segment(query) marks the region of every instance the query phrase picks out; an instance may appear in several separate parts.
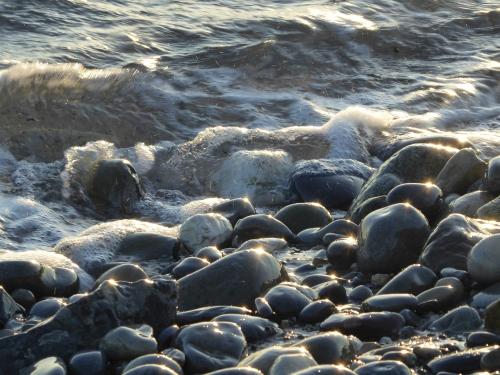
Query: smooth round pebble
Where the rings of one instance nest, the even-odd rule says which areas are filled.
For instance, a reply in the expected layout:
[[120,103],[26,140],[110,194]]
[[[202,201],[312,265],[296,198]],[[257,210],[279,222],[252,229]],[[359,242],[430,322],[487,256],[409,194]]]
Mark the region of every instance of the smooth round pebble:
[[114,267],[103,273],[95,282],[95,286],[101,285],[104,281],[109,280],[120,281],[133,282],[144,279],[148,279],[148,276],[140,266],[128,263],[126,263]]
[[106,375],[106,359],[102,351],[88,351],[87,352],[83,352],[73,355],[69,361],[69,366],[70,374],[75,375]]
[[358,367],[355,371],[356,374],[361,375],[412,375],[412,371],[404,364],[402,362],[389,360],[382,360],[371,363]]
[[107,358],[114,360],[130,360],[145,354],[155,353],[157,349],[157,342],[152,336],[152,329],[148,326],[144,325],[136,329],[123,326],[115,328],[106,334],[101,340],[99,348],[105,353]]
[[178,264],[174,267],[172,271],[172,275],[175,279],[179,279],[183,277],[193,273],[209,265],[211,263],[206,260],[201,258],[195,257],[188,257],[184,259]]
[[332,221],[332,218],[330,214],[322,205],[315,203],[296,203],[283,207],[273,216],[287,226],[293,233],[297,234],[303,230],[310,228],[323,227]]
[[473,280],[479,282],[479,283],[490,284],[500,281],[500,234],[492,235],[483,239],[473,246],[467,258],[467,268]]
[[144,365],[157,365],[164,366],[168,368],[174,372],[178,374],[182,374],[183,372],[181,366],[177,362],[165,355],[161,354],[147,354],[149,355],[144,355],[137,358],[133,360],[127,364],[123,371],[125,373],[130,370]]
[[299,315],[299,320],[304,323],[315,324],[323,321],[332,314],[337,311],[336,307],[334,303],[327,299],[320,299],[322,300],[317,300],[309,304],[302,309]]

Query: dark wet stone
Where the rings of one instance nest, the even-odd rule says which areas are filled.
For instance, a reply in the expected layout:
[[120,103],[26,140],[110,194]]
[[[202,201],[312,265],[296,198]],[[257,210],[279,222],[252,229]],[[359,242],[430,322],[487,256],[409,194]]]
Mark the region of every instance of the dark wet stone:
[[476,347],[496,345],[500,344],[500,336],[490,332],[486,331],[478,331],[470,333],[467,337],[466,342],[468,347],[473,348],[471,347]]
[[263,374],[268,374],[271,368],[277,359],[281,356],[291,354],[301,354],[308,353],[304,348],[294,347],[286,347],[273,346],[260,350],[251,354],[240,362],[239,366],[245,367],[246,366],[254,368],[260,370]]
[[18,312],[22,312],[23,309],[17,305],[14,299],[0,286],[0,327],[2,327],[6,322],[14,317]]
[[311,160],[299,162],[297,168],[292,174],[290,179],[292,191],[296,192],[303,201],[319,202],[329,208],[347,209],[360,190],[365,181],[373,174],[373,169],[358,161],[347,159],[336,159],[334,160]]
[[26,309],[30,309],[36,301],[36,299],[34,295],[30,290],[24,289],[16,289],[11,293],[11,297],[20,305]]
[[486,163],[478,157],[477,153],[472,148],[466,148],[459,151],[449,159],[436,178],[436,185],[442,189],[444,195],[455,193],[464,194],[473,183],[482,177],[486,169]]
[[193,273],[209,265],[211,263],[206,260],[201,258],[195,257],[187,257],[181,261],[178,265],[174,267],[172,271],[172,275],[175,279],[179,279],[183,277]]
[[353,211],[348,214],[348,216],[352,222],[358,224],[369,214],[374,211],[387,206],[387,196],[383,194],[382,196],[378,196],[370,198],[359,204]]
[[451,214],[440,222],[429,237],[420,258],[420,263],[437,272],[446,267],[452,267],[461,270],[467,270],[466,262],[467,256],[471,248],[482,239],[490,235],[490,231],[496,231],[500,230],[500,223],[496,224],[492,222],[489,223],[489,227],[484,226],[480,221],[463,216],[459,214]]
[[351,301],[355,303],[360,303],[364,301],[373,295],[371,289],[363,285],[360,285],[351,290],[348,296],[349,301]]
[[246,345],[246,340],[241,330],[236,324],[227,322],[207,322],[193,324],[183,328],[177,337],[176,342],[176,347],[183,351],[186,356],[186,360],[185,369],[190,373],[203,373],[220,369],[232,366],[236,366],[245,353]]
[[484,191],[475,191],[464,195],[454,200],[448,205],[448,209],[450,213],[462,214],[469,217],[477,217],[477,212],[479,208],[480,208],[495,198],[495,196],[488,192]]
[[277,358],[270,369],[268,375],[282,375],[291,374],[304,369],[317,365],[316,361],[312,358],[310,354],[306,352],[298,354],[285,354]]
[[486,185],[489,192],[496,194],[500,194],[500,156],[496,156],[489,161],[487,170],[486,175]]
[[293,346],[305,348],[312,356],[318,364],[328,364],[340,362],[345,362],[353,358],[355,352],[353,344],[347,336],[337,332],[329,332],[315,335],[299,341]]
[[134,264],[126,263],[114,267],[105,272],[96,280],[95,285],[97,286],[103,283],[104,281],[109,280],[129,282],[133,282],[144,279],[148,279],[148,276],[140,266]]
[[271,307],[267,301],[263,298],[259,297],[255,299],[255,306],[257,315],[264,318],[269,319],[275,319],[276,317]]
[[229,255],[190,275],[186,276],[179,280],[179,309],[183,311],[205,306],[223,305],[252,306],[255,299],[271,287],[286,278],[286,274],[281,264],[272,256],[263,251],[243,250]]
[[228,368],[215,371],[209,373],[206,375],[262,375],[262,372],[256,369],[249,367],[230,367],[232,368]]
[[[2,344],[0,348],[0,371],[7,372],[17,371],[42,358],[52,355],[56,355],[67,358],[81,350],[96,347],[102,336],[117,326],[145,323],[158,330],[173,323],[175,319],[176,307],[176,286],[172,280],[159,279],[155,280],[143,280],[133,283],[117,282],[119,283],[104,282],[98,289],[61,309],[49,320],[32,328],[24,333],[2,339]],[[29,353],[24,349],[30,347]]]
[[159,333],[157,338],[158,344],[159,349],[163,349],[172,346],[177,335],[179,331],[179,325],[175,324],[165,328]]
[[378,210],[371,213],[362,221],[358,237],[359,249],[357,253],[357,261],[358,267],[362,272],[385,273],[398,272],[404,267],[413,263],[418,259],[429,234],[429,225],[424,215],[410,205],[399,203]]
[[324,207],[319,204],[313,203],[294,203],[279,210],[274,216],[274,218],[280,221],[288,227],[293,233],[297,234],[303,230],[309,228],[324,227],[333,220],[330,214]]
[[162,351],[161,354],[165,355],[175,361],[182,367],[185,365],[185,354],[180,350],[176,348],[167,348]]
[[132,213],[137,202],[142,198],[143,194],[140,181],[139,176],[130,162],[124,159],[109,159],[97,161],[92,168],[91,176],[89,178],[89,183],[87,187],[87,191],[97,209],[102,212],[110,216],[115,217],[124,214],[128,214]]
[[334,280],[335,280],[335,277],[325,274],[314,274],[312,275],[307,276],[302,280],[301,284],[306,286],[313,287],[320,284]]
[[252,204],[248,199],[242,198],[236,198],[222,203],[215,206],[211,209],[211,212],[217,213],[223,216],[230,221],[233,226],[241,219],[255,214],[255,209]]
[[288,285],[277,285],[269,290],[264,297],[271,307],[274,313],[281,319],[286,319],[292,317],[298,317],[303,308],[313,301],[298,289]]
[[500,370],[500,349],[496,348],[485,354],[483,356],[481,359],[480,364],[481,369],[485,370],[492,371]]
[[12,291],[19,288],[25,288],[29,289],[34,288],[39,288],[40,281],[42,270],[42,266],[37,261],[23,260],[2,260],[0,263],[0,284],[8,291]]
[[470,306],[477,308],[486,308],[490,304],[499,299],[500,299],[500,283],[496,283],[487,287],[474,295]]
[[135,261],[141,261],[161,258],[165,258],[174,260],[178,258],[179,244],[179,240],[175,237],[153,233],[144,232],[142,233],[135,233],[127,235],[121,242],[118,252],[120,254],[132,257]]
[[342,304],[347,303],[348,299],[347,297],[347,293],[343,285],[341,285],[336,279],[331,281],[318,285],[314,288],[317,292],[319,298],[328,299],[336,304]]
[[64,363],[60,358],[56,357],[48,357],[37,362],[33,365],[23,371],[23,374],[30,375],[67,375],[66,367]]
[[389,311],[398,312],[404,309],[408,309],[412,310],[417,307],[418,301],[416,297],[410,294],[398,293],[399,294],[391,294],[377,295],[369,298],[365,300],[362,304],[362,309],[365,311]]
[[476,310],[468,306],[460,306],[450,311],[432,323],[429,327],[429,330],[452,333],[461,333],[473,331],[481,327],[482,323],[481,318]]
[[233,228],[231,224],[226,218],[221,215],[212,213],[206,214],[197,214],[190,217],[182,223],[179,229],[179,239],[183,246],[192,253],[199,249],[208,246],[215,246],[217,247],[226,244],[231,238]]
[[334,269],[341,270],[345,270],[349,269],[352,264],[356,261],[358,246],[357,241],[353,238],[346,238],[342,239],[339,239],[330,243],[330,244],[326,250],[326,254],[330,263]]
[[321,299],[313,302],[304,307],[301,311],[299,315],[299,319],[301,322],[313,324],[318,323],[323,321],[332,314],[337,311],[336,307],[334,303],[327,299]]
[[233,235],[235,238],[237,246],[250,239],[274,237],[279,238],[283,238],[289,241],[295,241],[295,236],[291,230],[284,224],[278,220],[268,215],[260,214],[248,216],[238,221],[234,228]]
[[211,320],[221,315],[230,314],[242,314],[247,315],[251,314],[251,310],[247,308],[238,306],[227,306],[224,305],[220,306],[211,306],[203,307],[191,310],[177,312],[177,323],[180,325],[186,325]]
[[419,311],[423,313],[431,311],[439,312],[442,311],[446,311],[453,307],[457,306],[463,300],[463,286],[460,288],[456,288],[449,284],[447,285],[442,285],[434,287],[423,292],[417,296],[419,304]]
[[157,349],[157,343],[152,335],[153,333],[152,328],[146,325],[143,325],[136,329],[123,326],[114,329],[109,332],[101,339],[99,347],[106,357],[112,360],[130,360],[146,354],[156,353]]
[[430,269],[424,266],[418,264],[414,264],[407,267],[391,279],[377,294],[405,293],[418,294],[428,289],[433,286],[437,278],[436,274]]
[[78,292],[79,290],[79,278],[74,270],[62,267],[57,267],[53,268],[45,266],[43,268],[41,280],[44,288],[44,295],[47,295],[61,297],[68,297]]
[[484,325],[486,329],[497,334],[500,334],[500,299],[487,306],[484,317]]
[[347,237],[356,237],[359,229],[358,225],[348,220],[342,219],[338,219],[322,228],[313,228],[307,229],[301,232],[297,235],[297,239],[300,245],[305,246],[309,246],[322,245],[324,236],[330,233],[336,234],[340,236]]
[[404,320],[401,315],[393,312],[373,312],[371,313],[364,313],[356,315],[340,314],[334,314],[331,316],[320,325],[321,330],[338,330],[345,334],[351,334],[362,340],[377,340],[384,336],[395,337],[404,324]]
[[404,364],[402,362],[391,360],[382,360],[371,363],[358,367],[355,371],[356,374],[361,375],[411,375],[412,371]]
[[153,364],[148,364],[140,366],[139,366],[127,371],[122,374],[124,375],[174,375],[178,374],[174,371],[165,366]]
[[415,144],[404,147],[381,165],[377,171],[369,179],[362,188],[359,194],[353,202],[349,210],[349,214],[355,212],[363,202],[370,198],[387,194],[393,188],[401,183],[433,181],[446,163],[457,151],[456,149],[445,148],[427,144]]
[[441,214],[444,208],[443,198],[443,194],[440,188],[435,185],[427,183],[406,183],[397,186],[390,191],[387,195],[387,202],[389,206],[396,203],[408,203],[422,212],[430,222],[434,222]]
[[128,363],[126,367],[124,368],[123,373],[126,373],[131,370],[138,367],[146,365],[158,365],[163,366],[168,368],[177,374],[183,374],[182,368],[177,362],[165,355],[161,354],[147,354],[136,358]]
[[464,373],[471,373],[480,369],[480,364],[481,358],[489,349],[479,349],[451,354],[436,358],[431,361],[426,365],[435,375],[439,372]]
[[411,310],[407,309],[404,309],[399,312],[404,319],[406,325],[409,325],[414,327],[418,327],[422,323],[422,319],[418,314]]
[[467,258],[467,269],[472,279],[477,282],[485,284],[492,284],[496,282],[500,282],[500,234],[496,234],[483,239],[473,246]]
[[54,315],[62,308],[67,304],[63,300],[56,298],[48,298],[38,302],[34,304],[30,310],[29,315],[37,318],[44,319]]
[[456,269],[451,267],[447,267],[440,270],[440,276],[444,278],[449,277],[453,277],[458,279],[465,285],[469,285],[470,283],[470,276],[467,271],[461,270]]
[[478,218],[485,220],[500,221],[500,196],[497,197],[479,208],[476,213]]
[[418,345],[413,348],[413,350],[414,354],[418,357],[419,361],[423,363],[426,363],[435,358],[441,355],[441,353],[440,349],[430,346],[422,345]]
[[271,337],[275,335],[281,331],[276,323],[264,318],[240,314],[225,314],[212,319],[216,322],[231,322],[237,324],[241,329],[245,337],[247,342],[251,343]]
[[318,366],[310,367],[310,368],[294,373],[294,375],[355,375],[356,373],[343,366],[337,365],[320,365]]
[[69,370],[71,375],[106,375],[106,359],[102,351],[87,351],[87,352],[83,352],[73,355],[69,361]]
[[218,260],[222,258],[222,252],[215,247],[213,246],[208,246],[195,251],[194,255],[199,258],[204,259],[211,263]]
[[[252,239],[245,242],[234,251],[257,249],[261,249],[273,255],[283,251],[289,249],[289,245],[284,239],[280,238],[261,238],[257,239]],[[223,250],[227,253],[227,249]]]

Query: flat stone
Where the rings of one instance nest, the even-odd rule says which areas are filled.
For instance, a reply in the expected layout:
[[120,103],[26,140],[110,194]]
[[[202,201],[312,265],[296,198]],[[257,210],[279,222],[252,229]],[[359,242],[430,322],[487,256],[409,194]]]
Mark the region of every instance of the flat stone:
[[339,365],[317,365],[319,366],[314,366],[307,369],[302,370],[298,372],[294,373],[294,375],[355,375],[356,373],[343,366]]
[[228,322],[205,322],[190,325],[181,330],[176,340],[175,346],[184,352],[186,356],[186,370],[190,373],[204,373],[232,366],[236,366],[244,355],[246,347],[246,341],[242,331],[236,324]]
[[297,236],[297,241],[301,246],[312,247],[323,243],[323,239],[326,235],[331,233],[339,235],[339,237],[356,237],[359,229],[358,225],[348,220],[342,219],[337,219],[331,223],[321,228],[314,228],[306,229],[300,232]]
[[255,299],[271,287],[286,278],[286,274],[281,264],[272,256],[263,251],[243,250],[229,255],[192,274],[185,276],[179,280],[178,305],[181,311],[193,309],[205,306],[223,305],[252,306]]
[[179,241],[176,237],[147,232],[140,233],[132,233],[123,238],[117,253],[124,255],[129,256],[138,261],[149,260],[161,258],[173,259],[178,259]]
[[402,362],[390,360],[382,360],[371,363],[358,367],[355,371],[357,375],[411,375],[412,371],[404,364]]
[[181,366],[177,362],[165,355],[161,354],[147,354],[136,358],[129,362],[125,368],[124,367],[123,373],[124,373],[138,367],[146,365],[158,365],[163,366],[168,368],[177,374],[182,375],[183,373]]
[[416,297],[410,294],[400,293],[396,293],[394,294],[388,294],[378,295],[371,297],[367,299],[362,303],[362,307],[363,311],[387,311],[398,312],[404,309],[408,309],[412,310],[416,308],[418,304],[418,301]]
[[238,306],[209,306],[205,307],[201,307],[196,309],[178,312],[177,317],[177,323],[180,325],[186,325],[211,320],[219,316],[228,314],[249,315],[252,313],[252,310],[244,307]]
[[440,372],[457,373],[471,373],[480,370],[480,364],[482,356],[492,349],[486,348],[484,349],[478,349],[455,353],[436,358],[429,362],[427,365],[434,375]]

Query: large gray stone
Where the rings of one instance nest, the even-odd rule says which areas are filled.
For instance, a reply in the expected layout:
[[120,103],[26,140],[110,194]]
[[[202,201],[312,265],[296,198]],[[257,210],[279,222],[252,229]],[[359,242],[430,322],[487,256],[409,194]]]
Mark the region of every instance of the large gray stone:
[[467,270],[466,262],[467,256],[471,248],[482,239],[493,233],[500,232],[500,223],[490,222],[469,218],[459,214],[451,214],[439,223],[429,237],[420,258],[420,263],[437,272],[446,267],[451,267],[462,270]]
[[410,205],[399,203],[375,211],[365,217],[361,224],[358,237],[359,249],[357,256],[358,267],[362,272],[385,273],[399,272],[404,267],[416,262],[421,252],[429,234],[429,223],[423,214]]
[[467,269],[473,279],[474,280],[480,283],[487,284],[491,284],[500,281],[500,234],[496,234],[485,238],[478,242],[470,251],[467,258]]
[[363,187],[358,195],[354,200],[349,210],[349,213],[355,212],[362,203],[370,198],[387,194],[393,188],[401,183],[412,182],[425,182],[434,180],[437,175],[446,163],[457,151],[457,149],[441,147],[429,144],[413,144],[403,148],[382,164],[375,174],[373,174]]
[[286,277],[286,272],[280,263],[271,255],[264,251],[254,250],[242,250],[229,255],[179,280],[179,307],[180,311],[206,306],[222,305],[253,306],[254,300],[267,290],[278,283]]
[[176,306],[176,286],[174,281],[165,279],[157,280],[143,280],[133,283],[105,282],[93,292],[59,310],[54,317],[40,324],[21,334],[0,339],[0,372],[11,373],[22,369],[42,358],[55,355],[67,359],[73,354],[81,350],[98,346],[99,341],[106,333],[121,325],[147,324],[158,330],[175,322]]

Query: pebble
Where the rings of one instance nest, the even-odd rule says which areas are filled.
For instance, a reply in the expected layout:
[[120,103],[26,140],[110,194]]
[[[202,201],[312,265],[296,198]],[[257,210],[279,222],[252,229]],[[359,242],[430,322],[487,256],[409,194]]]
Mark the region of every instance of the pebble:
[[193,273],[209,265],[211,263],[205,259],[200,258],[196,257],[188,257],[183,259],[180,263],[173,268],[172,272],[172,276],[176,279],[180,279],[183,277]]
[[208,306],[190,310],[184,311],[178,311],[177,316],[177,323],[180,325],[186,325],[211,320],[221,315],[228,314],[233,314],[248,315],[252,313],[252,311],[245,307],[225,305],[218,306]]
[[314,366],[304,370],[294,373],[294,375],[355,375],[356,373],[343,366],[337,365],[320,365],[318,366]]
[[439,187],[433,184],[421,183],[406,183],[394,187],[387,195],[387,201],[388,205],[399,203],[408,203],[423,213],[430,222],[435,222],[441,214],[444,208],[443,201],[443,192]]
[[362,221],[358,238],[359,248],[357,255],[357,262],[359,270],[363,272],[384,273],[398,272],[403,268],[413,263],[418,259],[429,234],[429,224],[423,214],[408,204],[399,203],[372,212]]
[[280,356],[275,360],[268,373],[270,375],[286,375],[291,374],[304,369],[317,365],[316,361],[306,352],[298,354],[285,354]]
[[32,306],[30,310],[29,315],[40,319],[45,319],[54,315],[63,307],[67,304],[61,299],[55,298],[48,298],[38,302]]
[[186,358],[184,353],[178,349],[174,348],[167,348],[162,351],[161,354],[165,355],[175,361],[182,367],[184,366]]
[[75,375],[106,375],[106,359],[102,351],[87,351],[73,355],[69,361],[69,366],[70,374]]
[[357,206],[350,214],[350,218],[354,223],[359,224],[366,216],[372,212],[387,206],[387,195],[382,195],[380,196],[372,197],[366,200]]
[[404,319],[400,314],[392,312],[374,312],[370,313],[362,313],[357,315],[339,314],[334,314],[320,324],[320,330],[338,330],[345,334],[351,334],[362,340],[377,340],[384,336],[395,337],[404,325]]
[[177,335],[179,331],[179,327],[177,324],[173,324],[161,330],[157,337],[158,345],[159,348],[162,349],[172,346]]
[[485,284],[492,284],[496,282],[500,282],[500,234],[496,234],[485,238],[478,242],[471,250],[467,258],[467,269],[473,280]]
[[99,346],[106,356],[108,358],[112,360],[130,360],[146,354],[156,353],[157,347],[157,341],[152,337],[153,331],[148,325],[143,325],[137,329],[123,326],[115,328],[106,334],[102,339]]
[[281,332],[277,324],[267,319],[259,317],[241,314],[224,314],[214,318],[213,321],[218,322],[231,322],[237,324],[241,329],[247,342],[250,343],[256,342],[273,336]]
[[287,285],[277,285],[269,290],[264,297],[269,304],[274,313],[276,314],[279,319],[285,319],[293,317],[298,317],[301,311],[313,301],[298,289]]
[[479,208],[478,207],[477,214],[476,212],[478,218],[485,220],[498,221],[500,221],[500,196],[497,196],[496,198],[485,204]]
[[335,270],[348,270],[351,266],[356,260],[358,249],[358,245],[356,239],[349,237],[336,240],[330,243],[326,249],[326,253],[328,260]]
[[474,347],[496,345],[500,344],[500,336],[490,332],[484,331],[477,331],[469,334],[466,339],[467,347],[471,348]]
[[488,191],[494,194],[500,194],[500,156],[497,156],[489,160],[486,176],[486,184]]
[[333,220],[330,214],[322,205],[315,203],[295,203],[284,207],[277,212],[273,217],[286,225],[293,233],[297,234],[305,229],[311,228],[324,227]]
[[412,371],[404,364],[402,362],[390,360],[382,360],[371,363],[358,367],[354,372],[358,375],[411,375]]
[[460,306],[450,311],[432,323],[429,327],[430,330],[436,331],[447,332],[452,334],[468,332],[475,330],[481,327],[482,323],[482,320],[477,311],[469,306]]
[[262,375],[262,372],[256,369],[249,367],[230,367],[232,368],[228,368],[215,371],[208,373],[208,375]]
[[433,286],[437,278],[436,274],[430,269],[419,264],[414,264],[407,267],[396,275],[387,283],[384,286],[377,294],[379,295],[397,293],[408,293],[416,295],[428,289]]
[[497,334],[500,334],[500,299],[487,306],[484,317],[484,323],[485,329]]
[[500,350],[497,346],[496,348],[487,353],[483,355],[481,359],[480,364],[481,369],[491,371],[495,371],[500,370]]
[[144,279],[149,277],[141,267],[134,264],[126,263],[114,267],[103,273],[95,282],[95,286],[101,285],[104,281],[109,280],[120,281],[133,282]]
[[141,366],[135,367],[123,373],[123,375],[175,375],[178,374],[166,366],[153,364],[147,364]]
[[233,228],[231,224],[226,218],[221,215],[212,213],[206,214],[198,214],[190,217],[180,226],[179,233],[179,238],[181,242],[189,251],[193,252],[201,248],[208,246],[220,246],[230,239]]
[[204,259],[211,263],[216,261],[222,258],[222,252],[214,246],[208,246],[195,251],[194,255],[199,258]]
[[302,309],[299,315],[299,320],[304,323],[313,324],[318,323],[323,321],[332,314],[337,311],[336,307],[334,303],[327,299],[321,299],[310,303]]
[[223,216],[230,221],[233,226],[241,219],[248,216],[255,214],[255,209],[249,199],[243,198],[235,198],[237,199],[232,199],[214,206],[211,210],[213,213],[217,213]]
[[478,157],[477,153],[471,148],[464,148],[459,151],[449,159],[436,178],[436,183],[442,190],[444,195],[455,193],[463,194],[467,191],[469,187],[483,175],[486,169],[486,163]]
[[230,322],[204,322],[190,325],[182,329],[176,339],[175,345],[178,349],[182,350],[186,357],[185,369],[189,373],[204,373],[232,366],[236,366],[244,355],[247,344],[243,333],[239,326]]
[[360,344],[356,338],[348,337],[338,332],[329,332],[315,335],[301,340],[294,344],[294,346],[306,349],[318,364],[329,364],[338,362],[351,360]]
[[311,247],[323,244],[323,239],[326,235],[331,233],[336,234],[340,236],[347,237],[356,237],[359,229],[358,225],[349,220],[343,219],[338,219],[325,226],[321,228],[314,228],[306,229],[302,231],[297,235],[297,239],[298,243],[302,246]]
[[240,246],[238,247],[237,251],[255,249],[261,249],[272,255],[279,253],[289,248],[287,241],[281,238],[260,238],[258,239],[252,239],[245,242]]
[[259,297],[265,289],[277,284],[287,277],[283,267],[274,257],[263,251],[245,250],[230,254],[196,272],[186,276],[178,281],[178,304],[179,310],[183,311],[205,306],[223,305],[246,306],[253,306],[255,298]]
[[174,260],[178,258],[179,244],[178,238],[171,236],[148,232],[128,234],[121,242],[118,250],[118,254],[129,256],[136,261],[142,261],[163,258]]
[[307,276],[302,280],[301,284],[306,286],[313,287],[323,283],[335,280],[335,277],[325,274],[315,274]]
[[22,312],[22,308],[18,306],[13,298],[0,286],[0,326],[1,328],[4,324],[15,316],[17,312]]
[[124,373],[138,367],[146,365],[158,365],[163,366],[168,368],[177,374],[182,375],[183,373],[181,366],[177,362],[165,355],[161,354],[149,354],[138,357],[129,362],[125,368],[124,367],[123,373]]
[[259,297],[255,299],[255,306],[257,315],[264,318],[269,319],[274,319],[275,315],[271,307],[267,301],[263,298]]
[[256,214],[254,215],[248,216],[238,221],[234,228],[233,234],[236,240],[232,242],[237,244],[235,245],[240,245],[251,239],[266,238],[272,237],[283,238],[288,241],[292,241],[295,240],[295,234],[283,223],[269,215],[261,214]]
[[320,284],[314,287],[317,292],[318,297],[324,299],[328,299],[332,302],[336,304],[343,304],[348,302],[347,293],[345,287],[336,280],[333,280],[328,282]]
[[480,363],[483,355],[491,349],[474,349],[476,350],[471,350],[442,356],[434,359],[429,362],[426,366],[435,374],[440,372],[463,373],[471,373],[480,370]]
[[36,299],[33,293],[29,290],[20,288],[15,290],[11,293],[11,297],[20,305],[27,309],[30,309],[36,301]]
[[348,295],[349,302],[350,301],[356,303],[361,303],[373,295],[373,293],[370,288],[364,285],[359,285],[351,290]]
[[395,293],[393,294],[388,294],[372,296],[365,300],[362,304],[362,309],[365,311],[387,311],[398,312],[404,309],[408,309],[413,310],[417,307],[418,301],[416,297],[410,294],[400,293]]
[[468,193],[454,200],[450,203],[448,208],[449,212],[454,213],[461,214],[470,217],[476,217],[476,214],[479,208],[483,206],[495,198],[491,193],[484,191],[473,191],[475,192]]
[[304,348],[296,347],[288,347],[272,346],[257,351],[251,354],[245,358],[240,362],[238,366],[244,367],[246,366],[260,370],[263,374],[268,374],[271,368],[275,362],[279,357],[283,355],[296,354],[302,355],[303,354],[309,354]]

